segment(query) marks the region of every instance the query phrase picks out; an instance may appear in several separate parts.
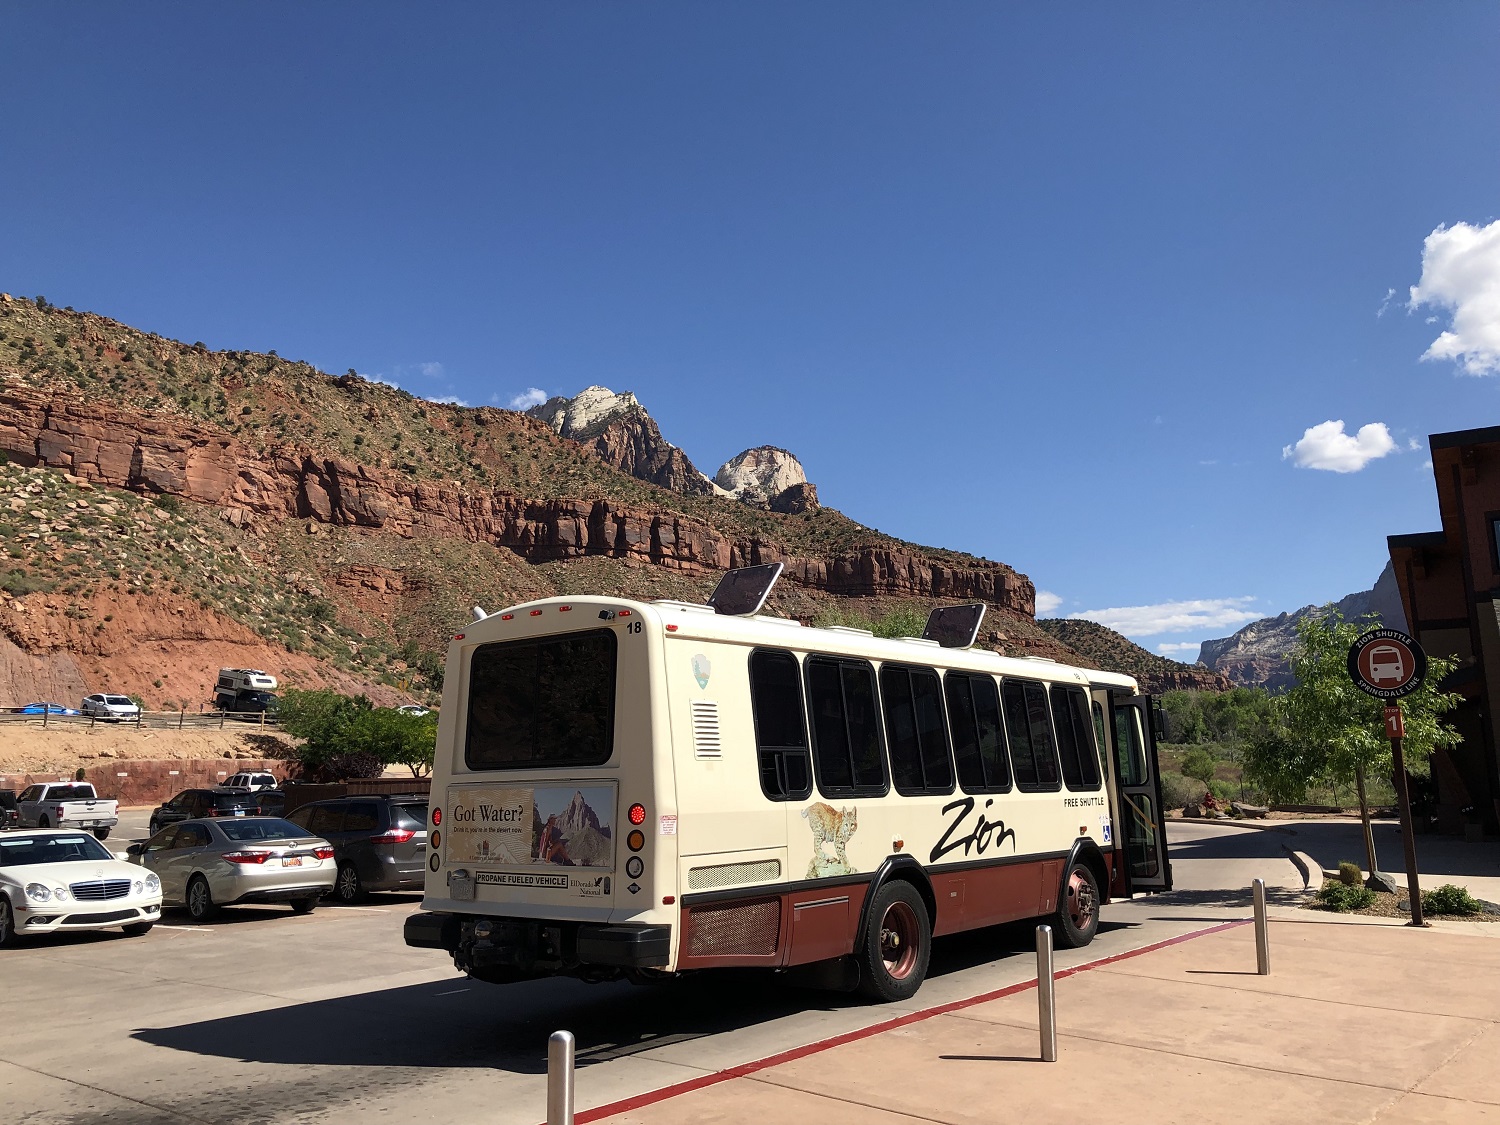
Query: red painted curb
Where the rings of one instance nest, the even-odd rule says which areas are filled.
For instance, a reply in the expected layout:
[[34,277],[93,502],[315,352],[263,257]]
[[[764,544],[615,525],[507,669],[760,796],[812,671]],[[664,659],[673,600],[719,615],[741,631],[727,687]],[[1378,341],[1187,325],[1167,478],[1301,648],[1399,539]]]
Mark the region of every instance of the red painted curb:
[[[934,1017],[1006,997],[1036,987],[1036,980],[1030,980],[985,993],[914,1012],[712,1073],[576,1113],[575,1123],[582,1125],[767,1069]],[[1063,979],[1093,969],[1126,960],[1191,940],[1250,924],[1250,919],[1245,919],[1222,924],[1058,971],[1055,979]]]

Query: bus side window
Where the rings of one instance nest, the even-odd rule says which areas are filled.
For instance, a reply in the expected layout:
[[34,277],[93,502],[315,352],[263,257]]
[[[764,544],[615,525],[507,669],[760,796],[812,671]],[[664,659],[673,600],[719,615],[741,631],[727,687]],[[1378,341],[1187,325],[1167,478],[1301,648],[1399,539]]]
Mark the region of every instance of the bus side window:
[[1020,791],[1052,791],[1060,788],[1058,765],[1047,701],[1046,689],[1041,683],[1005,679],[1003,692],[1005,716],[1016,786]]
[[777,650],[756,650],[751,655],[749,663],[751,694],[761,785],[766,796],[773,800],[803,799],[811,794],[811,776],[802,701],[801,672],[796,658],[789,652]]
[[867,662],[814,655],[806,660],[807,690],[816,779],[824,796],[882,796],[887,790],[882,739],[877,708],[873,667]]
[[1090,750],[1091,734],[1084,693],[1081,689],[1062,685],[1052,685],[1051,698],[1064,782],[1069,790],[1097,790],[1100,783],[1095,754]]
[[938,676],[930,670],[885,664],[880,671],[881,697],[888,738],[894,788],[902,795],[947,794],[953,790],[953,770],[945,725]]
[[993,677],[950,672],[944,679],[959,782],[966,793],[1008,792],[1012,786],[997,688]]

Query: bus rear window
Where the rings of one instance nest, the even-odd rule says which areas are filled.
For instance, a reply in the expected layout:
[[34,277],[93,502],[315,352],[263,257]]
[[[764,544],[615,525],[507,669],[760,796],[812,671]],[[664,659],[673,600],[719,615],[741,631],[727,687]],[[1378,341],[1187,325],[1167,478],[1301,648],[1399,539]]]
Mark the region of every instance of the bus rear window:
[[594,766],[604,764],[612,754],[617,651],[616,636],[608,629],[582,633],[484,645],[475,649],[470,666],[465,762],[473,770],[534,768],[540,766]]

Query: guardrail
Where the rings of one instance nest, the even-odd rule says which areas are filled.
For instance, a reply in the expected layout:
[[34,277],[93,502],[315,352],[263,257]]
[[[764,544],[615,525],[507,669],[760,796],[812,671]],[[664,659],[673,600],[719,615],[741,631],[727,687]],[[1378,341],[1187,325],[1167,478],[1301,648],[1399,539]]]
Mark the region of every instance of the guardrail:
[[20,713],[12,708],[0,708],[0,723],[29,723],[45,729],[57,726],[82,727],[92,728],[97,725],[107,727],[153,729],[214,729],[254,727],[261,729],[279,729],[279,721],[273,714],[214,711],[188,712],[184,710],[143,712],[138,719],[113,719],[81,714],[68,715],[52,711],[44,713]]

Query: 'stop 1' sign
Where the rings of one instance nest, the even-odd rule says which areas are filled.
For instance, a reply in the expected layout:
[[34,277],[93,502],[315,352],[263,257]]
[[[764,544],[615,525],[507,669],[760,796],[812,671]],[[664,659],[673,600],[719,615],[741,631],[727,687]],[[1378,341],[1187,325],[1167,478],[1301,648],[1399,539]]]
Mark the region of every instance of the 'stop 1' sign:
[[1361,635],[1350,648],[1348,659],[1348,671],[1356,687],[1374,697],[1388,700],[1401,698],[1417,690],[1424,680],[1426,669],[1426,656],[1420,645],[1408,635],[1398,630],[1376,629]]

